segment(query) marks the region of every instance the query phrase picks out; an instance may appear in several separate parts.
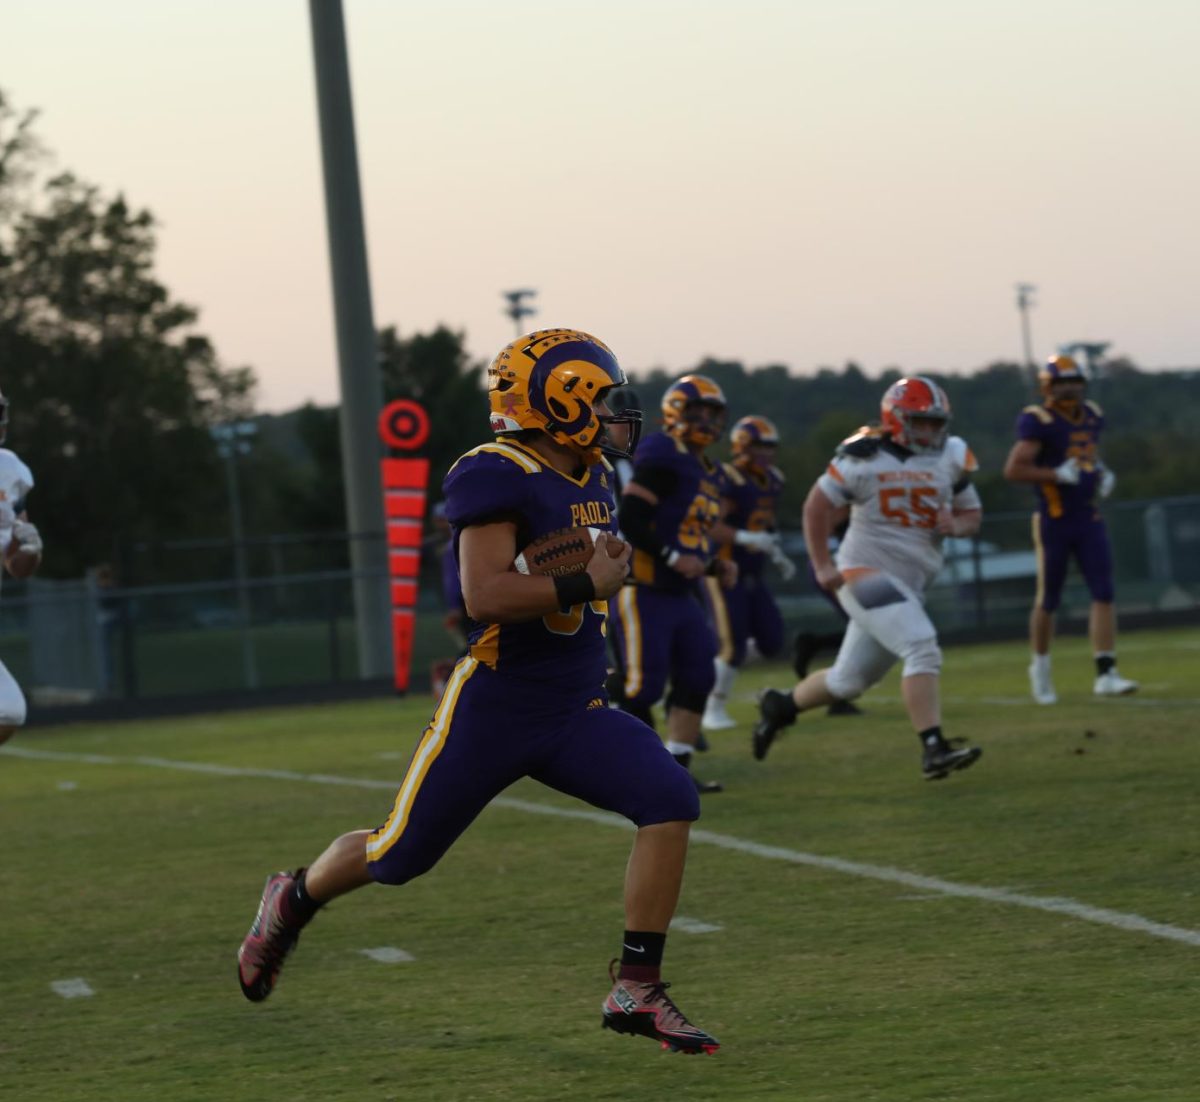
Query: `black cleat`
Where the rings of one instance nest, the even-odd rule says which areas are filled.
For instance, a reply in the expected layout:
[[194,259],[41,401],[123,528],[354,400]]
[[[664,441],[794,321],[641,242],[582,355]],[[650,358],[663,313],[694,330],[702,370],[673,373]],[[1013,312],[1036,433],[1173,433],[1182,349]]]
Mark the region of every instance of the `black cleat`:
[[672,755],[677,763],[686,770],[692,778],[696,791],[701,794],[723,792],[724,788],[720,782],[708,781],[701,781],[691,774],[691,766],[692,752],[688,752]]
[[863,715],[863,711],[851,701],[847,700],[837,700],[828,706],[827,715],[834,717],[850,717]]
[[798,712],[790,694],[767,688],[759,697],[760,720],[755,726],[752,733],[752,751],[754,759],[760,761],[764,760],[779,731],[791,725],[795,720]]
[[615,960],[609,970],[614,985],[603,1005],[602,1026],[620,1033],[645,1036],[660,1043],[661,1049],[688,1054],[713,1054],[720,1047],[717,1039],[689,1022],[666,992],[670,984],[637,982],[616,977]]
[[945,779],[951,772],[968,768],[982,756],[982,748],[970,746],[954,746],[947,743],[940,746],[928,746],[924,749],[922,761],[922,771],[926,780]]

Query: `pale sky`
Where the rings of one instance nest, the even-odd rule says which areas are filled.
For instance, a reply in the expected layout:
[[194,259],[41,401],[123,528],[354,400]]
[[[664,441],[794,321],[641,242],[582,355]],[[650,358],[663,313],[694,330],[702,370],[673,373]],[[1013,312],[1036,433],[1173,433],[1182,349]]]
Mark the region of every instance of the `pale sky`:
[[[1103,339],[1147,368],[1200,366],[1200,4],[1193,0],[565,0],[345,0],[375,319],[408,335],[442,323],[465,330],[472,355],[487,359],[513,335],[499,292],[512,286],[538,288],[536,324],[582,327],[609,342],[627,368],[687,369],[707,354],[809,372],[822,365],[962,371],[1022,354],[1014,283],[1038,285],[1032,328],[1039,358],[1064,341]],[[303,0],[0,0],[0,84],[17,107],[41,109],[38,132],[61,166],[152,211],[160,221],[160,276],[176,297],[195,305],[225,364],[254,367],[265,411],[336,401],[338,390],[307,2]]]

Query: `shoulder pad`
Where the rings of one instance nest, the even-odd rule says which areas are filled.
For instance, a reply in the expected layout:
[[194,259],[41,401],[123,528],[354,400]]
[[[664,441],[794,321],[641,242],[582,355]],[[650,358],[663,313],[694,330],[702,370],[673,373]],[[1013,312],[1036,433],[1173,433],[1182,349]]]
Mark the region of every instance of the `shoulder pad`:
[[721,463],[722,471],[732,484],[738,486],[746,484],[746,477],[731,463]]
[[501,472],[515,469],[527,474],[538,474],[542,469],[542,465],[536,457],[513,443],[502,440],[479,445],[463,454],[451,468],[451,471],[469,467]]
[[1037,418],[1042,424],[1050,424],[1053,420],[1053,416],[1051,412],[1043,406],[1035,404],[1024,407],[1022,412],[1026,414],[1030,414]]
[[961,436],[951,435],[946,442],[946,451],[951,459],[961,470],[965,474],[973,473],[979,469],[978,461],[965,440]]
[[672,436],[660,431],[641,438],[634,456],[635,464],[671,465],[676,462],[681,451],[687,454],[686,447]]
[[1103,412],[1098,403],[1090,399],[1086,399],[1084,404],[1095,416],[1103,417]]
[[871,458],[878,453],[882,443],[882,438],[876,434],[861,433],[846,439],[837,448],[836,455],[861,459]]
[[12,450],[5,448],[0,448],[0,477],[10,484],[9,488],[18,490],[22,496],[34,486],[34,479],[29,467]]
[[503,513],[521,513],[535,484],[527,476],[538,474],[544,469],[520,449],[499,442],[480,446],[463,455],[448,472],[442,484],[446,519],[457,529],[487,517]]

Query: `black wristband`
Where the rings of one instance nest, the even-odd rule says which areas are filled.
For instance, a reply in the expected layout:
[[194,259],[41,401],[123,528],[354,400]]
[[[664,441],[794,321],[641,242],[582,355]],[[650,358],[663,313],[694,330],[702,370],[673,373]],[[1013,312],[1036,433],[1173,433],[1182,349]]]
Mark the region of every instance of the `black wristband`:
[[590,574],[585,571],[580,573],[567,576],[557,576],[553,579],[560,610],[566,612],[575,605],[586,603],[595,598],[595,587],[594,582]]

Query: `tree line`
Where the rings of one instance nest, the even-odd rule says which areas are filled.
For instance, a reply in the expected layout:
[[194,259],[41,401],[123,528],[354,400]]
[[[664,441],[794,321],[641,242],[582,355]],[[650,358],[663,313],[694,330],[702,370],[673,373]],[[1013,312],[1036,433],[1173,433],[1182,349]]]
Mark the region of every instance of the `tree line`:
[[[299,532],[289,569],[345,565],[344,513],[337,409],[308,405],[280,416],[256,413],[254,370],[224,365],[198,326],[197,309],[176,299],[155,275],[156,224],[153,216],[67,172],[46,173],[47,155],[35,134],[35,112],[17,110],[0,91],[0,387],[13,406],[9,445],[30,464],[38,483],[29,507],[46,540],[45,574],[70,578],[102,563],[125,564],[127,582],[229,574],[227,468],[211,430],[230,421],[253,420],[259,428],[246,454],[235,456],[248,538]],[[782,512],[786,523],[797,524],[804,495],[842,437],[878,414],[879,399],[900,368],[870,378],[854,363],[798,377],[779,364],[750,367],[738,361],[705,359],[690,369],[713,376],[730,401],[730,421],[751,412],[770,416],[782,434],[779,464],[789,479]],[[1110,417],[1103,453],[1119,476],[1117,494],[1127,497],[1190,493],[1200,484],[1200,441],[1191,422],[1200,402],[1200,371],[1148,372],[1121,359],[1108,363],[1092,391]],[[385,399],[408,396],[423,402],[432,418],[433,495],[457,455],[489,437],[483,364],[470,358],[464,333],[447,327],[406,335],[389,325],[378,336]],[[1027,506],[1027,491],[1004,482],[999,473],[1019,409],[1036,398],[1025,368],[999,361],[967,374],[940,376],[954,407],[954,430],[967,438],[982,463],[978,482],[989,510]],[[677,372],[635,366],[633,386],[645,411],[647,432],[656,426],[659,397]],[[158,553],[165,545],[183,549],[175,556]]]

